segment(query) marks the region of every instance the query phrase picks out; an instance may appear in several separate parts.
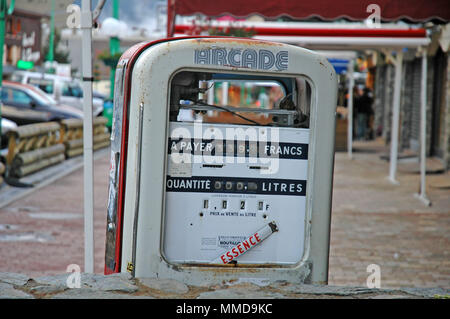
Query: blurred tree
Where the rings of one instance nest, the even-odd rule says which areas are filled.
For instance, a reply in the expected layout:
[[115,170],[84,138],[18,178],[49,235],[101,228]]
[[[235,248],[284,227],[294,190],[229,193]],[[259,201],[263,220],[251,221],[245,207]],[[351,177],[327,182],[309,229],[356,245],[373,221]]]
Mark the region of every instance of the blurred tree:
[[187,34],[192,35],[203,35],[218,36],[222,36],[243,37],[250,38],[256,34],[255,28],[247,28],[236,26],[233,22],[235,21],[230,21],[229,25],[224,27],[213,27],[210,17],[200,18],[192,21],[191,27],[187,32]]
[[100,66],[96,63],[94,66],[93,74],[94,78],[95,81],[99,81],[100,79]]
[[96,57],[100,60],[107,66],[112,68],[116,68],[118,62],[122,54],[122,52],[118,52],[113,54],[111,54],[109,50],[105,50],[103,51]]
[[214,36],[229,36],[238,37],[251,38],[256,33],[252,27],[252,29],[246,28],[234,27],[231,23],[230,26],[226,27],[217,27],[209,28],[208,31],[209,35]]
[[[61,39],[60,31],[56,30],[55,28],[54,41],[55,48],[54,53],[53,60],[59,63],[65,64],[70,63],[69,54],[69,52],[67,51],[62,50],[58,49],[59,45],[58,45]],[[49,50],[49,43],[46,43],[45,47],[43,49],[43,55],[45,58],[48,54]]]

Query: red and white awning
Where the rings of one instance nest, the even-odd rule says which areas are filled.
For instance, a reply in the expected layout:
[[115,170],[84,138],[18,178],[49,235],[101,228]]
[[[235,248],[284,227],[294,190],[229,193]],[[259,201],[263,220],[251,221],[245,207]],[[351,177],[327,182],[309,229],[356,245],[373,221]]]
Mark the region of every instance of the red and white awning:
[[255,14],[272,19],[282,17],[289,17],[298,21],[317,18],[323,21],[333,21],[344,18],[353,21],[365,21],[371,14],[375,4],[380,16],[380,22],[389,22],[403,20],[411,22],[420,22],[431,21],[444,23],[450,21],[450,2],[446,0],[407,0],[378,0],[374,3],[374,0],[347,0],[335,1],[325,0],[305,1],[283,0],[270,1],[250,0],[243,1],[239,0],[218,0],[214,1],[194,0],[168,0],[168,36],[172,36],[174,32],[174,23],[176,15],[185,16],[200,14],[210,17],[216,17],[228,15],[238,18],[245,18]]
[[[315,23],[305,23],[289,22],[287,23],[265,22],[236,21],[232,26],[242,28],[253,33],[253,38],[263,40],[293,44],[299,45],[305,47],[324,48],[329,47],[334,48],[338,46],[344,49],[351,49],[385,47],[395,48],[424,46],[429,44],[430,40],[425,29],[405,26],[390,25],[377,28],[372,26],[361,23],[353,23],[345,24],[329,23],[325,24]],[[175,25],[175,36],[193,35],[194,28],[193,24],[184,23]],[[213,21],[208,26],[216,28],[220,28],[224,29],[231,26],[229,22]]]

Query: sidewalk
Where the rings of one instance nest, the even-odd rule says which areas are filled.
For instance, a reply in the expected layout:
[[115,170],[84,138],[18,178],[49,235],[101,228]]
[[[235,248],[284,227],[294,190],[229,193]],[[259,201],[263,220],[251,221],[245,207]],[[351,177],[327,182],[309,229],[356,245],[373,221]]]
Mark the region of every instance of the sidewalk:
[[[38,276],[64,273],[69,264],[78,264],[83,270],[84,260],[83,178],[83,167],[76,162],[73,166],[76,170],[44,187],[39,187],[28,195],[29,189],[15,190],[25,192],[25,196],[0,209],[0,271],[25,273],[31,276]],[[95,273],[103,273],[106,224],[106,215],[109,160],[109,149],[94,152],[94,209]],[[46,171],[40,174],[47,175]],[[82,156],[78,160],[82,162]]]
[[[412,195],[418,191],[420,175],[401,171],[399,163],[398,179],[401,185],[393,185],[387,179],[390,163],[380,158],[382,148],[372,148],[363,152],[354,151],[354,160],[349,160],[346,153],[336,153],[330,251],[329,285],[365,287],[368,275],[367,266],[377,263],[381,271],[381,288],[416,287],[433,287],[450,288],[450,189],[443,187],[428,187],[427,194],[432,202],[431,208],[426,206]],[[72,173],[15,201],[0,209],[0,272],[22,273],[32,277],[64,273],[68,264],[84,265],[83,220],[83,169],[79,168]],[[95,217],[95,273],[103,273],[109,160],[109,152],[105,153],[94,161]],[[427,175],[427,181],[430,186],[437,180],[443,186],[450,175]]]
[[409,173],[403,167],[411,162],[399,161],[397,177],[400,185],[393,185],[388,181],[389,161],[379,159],[384,150],[379,144],[373,143],[355,143],[352,161],[348,159],[347,153],[336,153],[334,177],[333,206],[331,234],[329,283],[337,285],[347,284],[364,285],[368,277],[367,266],[374,264],[381,266],[381,287],[403,287],[407,286],[426,287],[450,287],[450,190],[447,186],[450,181],[450,174],[427,174],[427,195],[433,206],[427,207],[413,195],[419,191],[420,175]]

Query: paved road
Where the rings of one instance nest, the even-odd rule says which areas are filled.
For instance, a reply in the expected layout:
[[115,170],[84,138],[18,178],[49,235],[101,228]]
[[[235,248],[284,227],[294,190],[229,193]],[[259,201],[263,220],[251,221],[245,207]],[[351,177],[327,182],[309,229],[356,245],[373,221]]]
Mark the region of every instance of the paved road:
[[329,283],[337,285],[349,284],[365,286],[367,278],[371,273],[367,272],[367,267],[372,264],[380,266],[382,287],[403,287],[407,286],[426,287],[450,287],[450,188],[438,188],[434,185],[450,185],[450,174],[427,175],[427,194],[432,203],[431,207],[426,206],[412,195],[419,190],[419,174],[403,174],[404,168],[411,163],[400,163],[398,169],[398,180],[401,185],[393,185],[387,179],[390,163],[380,159],[380,153],[356,152],[352,160],[348,160],[347,153],[337,153],[335,162],[333,204],[331,235]]
[[[381,288],[412,287],[450,287],[450,189],[430,187],[437,181],[449,179],[450,175],[428,176],[428,195],[433,203],[432,207],[426,207],[412,195],[418,190],[419,175],[402,173],[400,163],[398,179],[401,185],[392,185],[387,181],[388,163],[380,159],[379,153],[354,152],[354,160],[348,160],[345,153],[336,153],[331,237],[329,283],[333,285],[349,285],[366,286],[367,266],[374,263],[381,268]],[[32,276],[50,275],[63,273],[69,264],[84,265],[83,248],[83,194],[82,187],[84,172],[80,169],[0,209],[0,272],[7,271],[23,273]],[[95,161],[94,173],[95,189],[95,272],[102,273],[103,269],[107,191],[109,159],[107,153]]]
[[[83,169],[81,168],[70,174],[0,209],[0,271],[9,271],[25,273],[31,276],[64,273],[69,264],[79,264],[83,270],[84,260],[84,249],[83,188]],[[109,159],[109,152],[104,152],[104,155],[94,161],[94,203],[95,253],[95,272],[103,273],[106,223],[106,214]]]

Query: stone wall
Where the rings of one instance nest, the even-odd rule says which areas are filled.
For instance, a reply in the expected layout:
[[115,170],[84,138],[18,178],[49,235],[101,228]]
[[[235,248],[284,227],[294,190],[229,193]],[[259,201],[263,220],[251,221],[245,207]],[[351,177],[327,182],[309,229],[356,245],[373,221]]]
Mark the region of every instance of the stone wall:
[[[172,279],[142,278],[135,279],[128,274],[115,274],[106,276],[98,274],[75,273],[31,278],[23,274],[11,273],[0,273],[0,299],[139,299],[269,299],[304,299],[340,298],[373,299],[450,298],[450,291],[442,288],[410,288],[388,289],[373,289],[364,287],[314,285],[293,284],[283,281],[272,281],[243,279],[233,282],[227,282],[214,286],[189,286],[183,283]],[[80,288],[68,288],[78,284]],[[76,280],[75,275],[79,275],[79,281]]]

